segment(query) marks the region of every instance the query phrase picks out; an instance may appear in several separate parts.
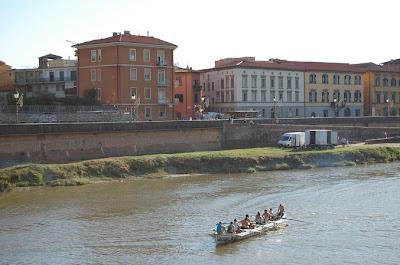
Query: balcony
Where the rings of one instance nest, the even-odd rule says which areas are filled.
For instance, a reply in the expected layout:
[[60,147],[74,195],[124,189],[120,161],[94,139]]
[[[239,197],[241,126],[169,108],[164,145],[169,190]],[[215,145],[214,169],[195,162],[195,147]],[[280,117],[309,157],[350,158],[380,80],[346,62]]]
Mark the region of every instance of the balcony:
[[200,84],[194,84],[192,87],[195,92],[197,92],[201,91],[202,87]]
[[161,59],[162,60],[158,59],[156,62],[157,67],[158,66],[163,67],[167,66],[167,65],[166,61]]
[[165,80],[158,80],[157,85],[163,87],[164,86],[168,86],[169,85],[169,81],[164,79]]

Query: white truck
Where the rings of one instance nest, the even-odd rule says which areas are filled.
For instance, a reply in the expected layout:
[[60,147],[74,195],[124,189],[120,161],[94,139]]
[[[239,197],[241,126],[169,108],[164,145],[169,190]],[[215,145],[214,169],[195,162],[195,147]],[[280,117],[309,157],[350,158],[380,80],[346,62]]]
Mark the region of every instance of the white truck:
[[306,130],[305,133],[305,143],[306,147],[332,147],[336,145],[337,145],[338,139],[338,135],[337,131],[327,130]]
[[282,135],[277,144],[282,147],[295,147],[293,148],[303,147],[305,144],[305,132],[287,132]]

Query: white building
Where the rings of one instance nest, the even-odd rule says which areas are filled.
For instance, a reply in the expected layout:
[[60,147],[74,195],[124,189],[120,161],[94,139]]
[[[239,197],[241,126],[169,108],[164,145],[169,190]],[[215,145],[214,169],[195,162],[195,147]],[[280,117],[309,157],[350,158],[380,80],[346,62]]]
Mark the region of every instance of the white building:
[[203,70],[200,77],[200,81],[203,86],[204,92],[208,105],[207,110],[224,113],[235,111],[258,111],[260,117],[271,118],[304,117],[304,72],[299,67],[284,65],[270,61],[256,61],[254,57],[245,57],[243,58],[233,58],[223,59],[215,62],[215,68]]
[[15,85],[17,90],[24,93],[27,97],[34,97],[46,95],[50,95],[61,98],[69,95],[74,96],[76,95],[77,63],[77,60],[62,59],[62,57],[55,55],[49,54],[39,58],[39,68],[25,69],[14,69],[15,77]]

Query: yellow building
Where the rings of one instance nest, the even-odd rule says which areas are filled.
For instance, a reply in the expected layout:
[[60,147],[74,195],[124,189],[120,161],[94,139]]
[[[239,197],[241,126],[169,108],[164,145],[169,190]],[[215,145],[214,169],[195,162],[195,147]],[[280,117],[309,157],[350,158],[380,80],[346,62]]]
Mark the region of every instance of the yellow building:
[[15,80],[14,75],[14,74],[12,71],[10,66],[1,61],[0,62],[0,91],[9,91],[13,90]]
[[308,62],[289,61],[281,60],[274,61],[290,65],[304,71],[304,109],[305,117],[337,117],[342,116],[349,117],[364,116],[363,105],[363,74],[365,70],[350,64],[342,63]]
[[392,65],[375,65],[371,64],[366,66],[366,72],[364,75],[364,107],[366,116],[393,116],[400,115],[400,66]]

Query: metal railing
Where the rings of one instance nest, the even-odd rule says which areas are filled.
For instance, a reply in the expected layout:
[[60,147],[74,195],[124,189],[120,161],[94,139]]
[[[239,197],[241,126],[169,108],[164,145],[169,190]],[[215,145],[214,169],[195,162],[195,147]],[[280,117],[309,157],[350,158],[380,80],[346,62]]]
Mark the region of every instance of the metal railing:
[[[21,107],[19,107],[19,112],[36,113],[59,113],[63,112],[67,113],[82,112],[115,112],[119,111],[118,106],[111,105],[93,106],[81,106],[68,105],[64,106],[54,105],[24,105]],[[0,105],[0,112],[16,112],[16,105]]]

